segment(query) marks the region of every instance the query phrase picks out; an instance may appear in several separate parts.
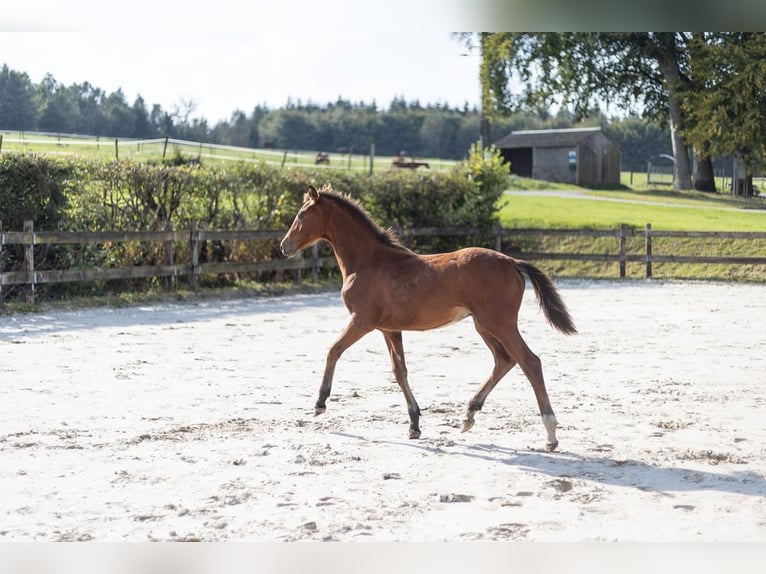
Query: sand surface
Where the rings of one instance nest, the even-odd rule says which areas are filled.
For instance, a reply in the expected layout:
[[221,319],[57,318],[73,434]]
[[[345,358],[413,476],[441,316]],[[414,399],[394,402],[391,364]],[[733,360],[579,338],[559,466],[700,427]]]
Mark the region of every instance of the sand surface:
[[492,369],[491,356],[468,320],[437,331],[404,334],[410,381],[423,412],[421,440],[407,440],[408,421],[403,397],[393,379],[382,335],[373,332],[347,351],[339,362],[326,415],[312,416],[327,349],[346,324],[347,314],[338,293],[0,316],[0,541],[143,541],[154,540],[255,541],[452,541],[475,540],[580,541],[766,541],[766,285],[563,281],[559,285],[581,334],[569,338],[551,330],[528,287],[519,326],[530,347],[541,357],[551,399],[559,420],[559,451],[544,452],[545,435],[530,385],[516,367],[491,394],[470,433],[459,432],[467,401]]

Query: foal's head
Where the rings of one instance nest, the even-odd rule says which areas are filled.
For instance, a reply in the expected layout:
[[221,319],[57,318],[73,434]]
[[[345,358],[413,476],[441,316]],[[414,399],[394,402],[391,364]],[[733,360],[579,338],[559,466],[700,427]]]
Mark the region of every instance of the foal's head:
[[291,226],[281,242],[280,246],[283,254],[289,257],[319,241],[325,232],[326,219],[319,204],[319,193],[315,187],[310,186],[304,197],[304,202],[294,219]]

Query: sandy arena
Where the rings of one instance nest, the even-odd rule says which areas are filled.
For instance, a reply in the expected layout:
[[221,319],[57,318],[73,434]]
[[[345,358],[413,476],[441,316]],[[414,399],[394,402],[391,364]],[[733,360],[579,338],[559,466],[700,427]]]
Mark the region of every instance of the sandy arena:
[[467,402],[491,369],[493,359],[468,320],[437,331],[404,334],[411,385],[423,411],[421,440],[407,440],[408,420],[403,397],[394,380],[382,335],[370,333],[341,357],[326,415],[312,416],[327,349],[346,324],[347,314],[338,293],[0,316],[0,541],[218,541],[460,541],[483,540],[576,541],[766,541],[766,286],[734,284],[563,281],[558,284],[581,334],[567,338],[548,326],[528,285],[520,318],[522,336],[541,358],[551,399],[559,420],[559,451],[544,452],[545,434],[530,385],[516,367],[491,394],[470,433],[459,432]]

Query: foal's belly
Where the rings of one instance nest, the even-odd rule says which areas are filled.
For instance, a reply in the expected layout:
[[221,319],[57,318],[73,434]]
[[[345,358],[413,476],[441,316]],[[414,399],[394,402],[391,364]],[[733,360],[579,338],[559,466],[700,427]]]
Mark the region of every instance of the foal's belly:
[[387,316],[381,323],[380,328],[386,330],[392,330],[403,331],[408,330],[423,331],[443,327],[459,321],[471,315],[470,312],[463,307],[457,307],[438,309],[432,309],[426,304],[417,309],[413,309],[408,313],[397,313]]

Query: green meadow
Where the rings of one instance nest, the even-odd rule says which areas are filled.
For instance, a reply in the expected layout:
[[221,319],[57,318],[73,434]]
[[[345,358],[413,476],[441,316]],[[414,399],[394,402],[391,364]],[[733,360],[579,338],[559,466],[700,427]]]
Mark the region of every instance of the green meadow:
[[[500,220],[503,227],[557,229],[614,229],[623,223],[636,232],[627,242],[628,254],[643,254],[645,241],[642,231],[649,222],[654,230],[730,232],[766,232],[766,198],[741,198],[723,194],[642,189],[601,190],[597,191],[565,186],[528,185],[523,181],[517,181],[501,200]],[[736,239],[722,238],[654,238],[653,255],[669,255],[766,257],[766,239]],[[654,265],[653,277],[664,279],[732,280],[766,282],[766,266],[749,264],[689,264],[666,263]],[[527,234],[522,237],[513,237],[517,247],[523,251],[610,254],[618,253],[617,238],[594,238],[574,236],[550,236]],[[546,269],[561,277],[594,277],[613,278],[618,276],[618,264],[610,263],[550,260],[541,262]],[[642,263],[628,263],[627,273],[629,277],[645,277],[645,269]],[[528,188],[539,186],[537,191]]]

